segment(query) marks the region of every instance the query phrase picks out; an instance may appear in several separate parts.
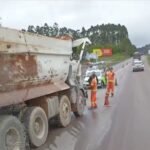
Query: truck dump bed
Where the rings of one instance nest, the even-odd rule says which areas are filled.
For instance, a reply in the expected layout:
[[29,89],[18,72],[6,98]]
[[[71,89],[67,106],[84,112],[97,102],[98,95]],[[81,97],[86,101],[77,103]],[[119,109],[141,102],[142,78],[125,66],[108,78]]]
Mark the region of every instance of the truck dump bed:
[[15,30],[6,28],[0,28],[0,106],[4,106],[28,100],[36,97],[70,88],[65,83],[68,73],[70,58],[72,51],[72,39],[68,37],[56,38],[52,38],[25,32]]

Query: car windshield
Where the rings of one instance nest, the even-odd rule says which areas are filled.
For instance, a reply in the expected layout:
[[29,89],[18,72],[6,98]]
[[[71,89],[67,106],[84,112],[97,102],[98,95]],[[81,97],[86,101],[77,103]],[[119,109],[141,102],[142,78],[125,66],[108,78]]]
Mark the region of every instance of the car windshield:
[[101,76],[101,72],[89,72],[89,74],[88,72],[86,76],[89,77],[94,73],[95,73],[97,77],[100,76]]
[[138,65],[143,63],[140,61],[138,62],[134,62],[135,65]]

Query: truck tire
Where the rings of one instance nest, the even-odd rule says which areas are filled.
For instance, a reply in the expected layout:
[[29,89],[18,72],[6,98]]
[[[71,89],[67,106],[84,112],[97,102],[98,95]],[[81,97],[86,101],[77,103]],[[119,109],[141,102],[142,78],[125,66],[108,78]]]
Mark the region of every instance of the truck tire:
[[47,138],[48,132],[48,120],[46,115],[44,111],[41,107],[28,107],[26,111],[23,118],[24,118],[24,122],[29,138],[30,144],[35,147],[38,147],[45,143]]
[[24,128],[20,121],[15,117],[13,116],[5,115],[0,117],[0,149],[3,150],[26,150],[26,136]]
[[79,97],[76,104],[75,105],[76,111],[74,113],[75,116],[78,117],[82,116],[84,112],[85,108],[85,100],[83,92],[80,90],[79,93]]
[[61,96],[60,100],[59,109],[58,122],[60,126],[65,127],[70,124],[71,120],[71,105],[69,99],[66,95],[62,95],[64,96]]

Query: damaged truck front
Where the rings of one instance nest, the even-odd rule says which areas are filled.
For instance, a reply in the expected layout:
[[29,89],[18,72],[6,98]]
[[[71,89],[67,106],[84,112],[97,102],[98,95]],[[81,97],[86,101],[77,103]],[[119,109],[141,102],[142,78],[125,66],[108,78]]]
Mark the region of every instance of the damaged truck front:
[[[26,32],[19,31],[12,29],[4,28],[0,28],[0,149],[7,150],[25,150],[27,140],[28,138],[31,146],[38,147],[46,142],[48,131],[48,121],[52,118],[61,126],[65,127],[71,122],[71,110],[75,115],[77,117],[83,115],[85,104],[86,94],[80,85],[81,67],[80,61],[81,61],[85,45],[91,42],[86,38],[81,39],[74,41],[68,36],[62,36],[58,38],[47,37]],[[73,48],[78,46],[82,44],[82,49],[78,58],[73,54]]]

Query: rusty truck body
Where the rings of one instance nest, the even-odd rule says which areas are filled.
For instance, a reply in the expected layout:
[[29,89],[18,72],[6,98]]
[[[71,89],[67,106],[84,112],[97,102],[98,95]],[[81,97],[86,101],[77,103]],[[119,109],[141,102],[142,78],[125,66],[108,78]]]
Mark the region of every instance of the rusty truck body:
[[[30,145],[37,147],[45,143],[48,133],[48,121],[52,118],[60,125],[64,127],[70,123],[71,119],[71,112],[72,110],[77,117],[83,115],[85,102],[85,98],[86,94],[82,88],[79,81],[80,75],[80,63],[85,45],[91,42],[86,38],[72,41],[72,38],[68,36],[63,36],[55,38],[43,36],[31,33],[5,28],[0,28],[0,149],[7,150],[5,149],[16,150],[24,150],[28,138]],[[74,59],[73,48],[80,45],[82,45],[82,49],[78,59]]]

